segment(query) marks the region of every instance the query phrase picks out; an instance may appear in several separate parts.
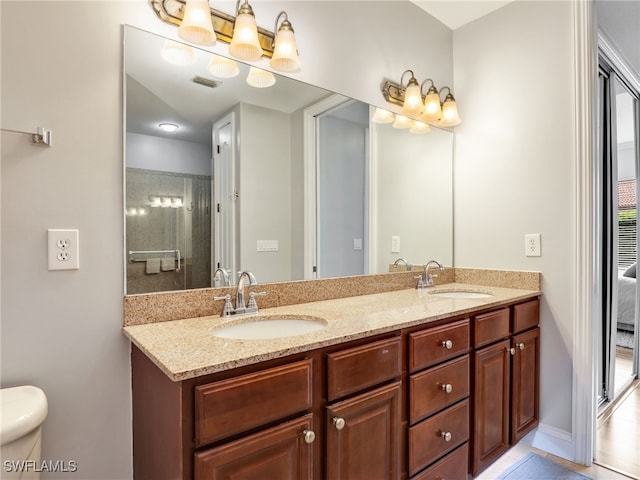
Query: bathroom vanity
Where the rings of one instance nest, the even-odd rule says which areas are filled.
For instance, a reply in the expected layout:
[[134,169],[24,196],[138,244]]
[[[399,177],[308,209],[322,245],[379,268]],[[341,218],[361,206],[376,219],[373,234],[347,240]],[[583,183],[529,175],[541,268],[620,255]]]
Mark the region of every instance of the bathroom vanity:
[[[537,425],[539,372],[539,290],[448,283],[425,291],[410,289],[265,309],[256,316],[266,319],[294,315],[325,322],[324,328],[312,333],[274,339],[256,340],[218,338],[210,333],[228,320],[213,316],[127,326],[123,330],[132,342],[134,479],[218,479],[225,478],[330,479],[410,479],[462,478],[479,473]],[[433,292],[484,291],[480,298],[435,296]]]

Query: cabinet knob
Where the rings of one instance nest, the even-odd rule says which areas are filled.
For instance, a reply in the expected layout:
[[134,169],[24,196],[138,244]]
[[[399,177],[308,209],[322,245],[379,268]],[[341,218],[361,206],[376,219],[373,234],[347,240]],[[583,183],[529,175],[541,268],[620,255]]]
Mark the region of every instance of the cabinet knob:
[[452,434],[449,432],[441,432],[441,436],[444,441],[447,442],[451,441],[452,437]]
[[314,442],[315,438],[315,433],[311,430],[304,430],[302,434],[305,443],[310,444]]
[[346,423],[344,419],[339,417],[335,417],[332,419],[332,423],[337,430],[341,430],[345,427]]
[[442,347],[443,347],[450,350],[453,346],[453,342],[450,340],[445,340],[447,341],[442,341]]
[[453,388],[452,384],[446,383],[448,384],[442,384],[441,387],[442,390],[447,393],[451,393],[453,389]]
[[511,356],[515,355],[515,348],[506,348],[507,352],[509,352]]
[[517,346],[520,350],[524,350],[525,346],[525,344],[524,343],[521,343],[517,344]]

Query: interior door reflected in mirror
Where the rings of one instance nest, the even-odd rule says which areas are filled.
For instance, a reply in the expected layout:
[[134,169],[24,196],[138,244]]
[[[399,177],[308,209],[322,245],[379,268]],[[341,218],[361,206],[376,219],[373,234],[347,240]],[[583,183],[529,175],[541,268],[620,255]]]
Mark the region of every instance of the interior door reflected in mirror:
[[452,132],[434,128],[422,136],[370,121],[372,106],[281,75],[274,75],[275,84],[260,89],[247,83],[250,67],[238,62],[229,67],[228,59],[126,25],[125,30],[125,108],[126,294],[133,294],[220,286],[224,276],[213,277],[217,268],[227,271],[232,284],[238,271],[251,270],[260,283],[386,272],[399,256],[418,266],[433,257],[452,265]]

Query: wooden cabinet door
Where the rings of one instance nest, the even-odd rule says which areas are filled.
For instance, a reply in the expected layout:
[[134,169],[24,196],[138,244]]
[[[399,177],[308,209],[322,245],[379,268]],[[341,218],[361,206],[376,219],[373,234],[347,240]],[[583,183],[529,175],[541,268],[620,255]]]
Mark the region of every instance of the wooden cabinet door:
[[400,478],[401,403],[401,382],[391,384],[326,407],[326,440],[327,444],[326,471],[326,478],[333,480],[392,480]]
[[510,359],[510,343],[508,339],[476,351],[474,355],[474,379],[473,420],[472,463],[471,468],[473,477],[507,450],[509,446],[509,433]]
[[313,476],[312,471],[312,445],[306,442],[304,433],[312,430],[312,414],[302,417],[220,446],[195,453],[194,458],[194,480],[249,480],[264,479],[293,480],[311,480]]
[[510,440],[511,444],[515,444],[538,424],[539,410],[540,328],[535,328],[526,332],[513,336],[512,347],[514,354],[512,358],[511,399],[511,419]]

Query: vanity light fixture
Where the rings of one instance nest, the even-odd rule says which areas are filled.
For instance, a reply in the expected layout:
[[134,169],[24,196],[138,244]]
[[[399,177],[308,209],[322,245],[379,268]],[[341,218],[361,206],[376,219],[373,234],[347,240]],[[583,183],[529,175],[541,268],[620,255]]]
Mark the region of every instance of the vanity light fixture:
[[162,58],[169,63],[179,66],[185,66],[193,64],[196,60],[196,56],[191,46],[182,43],[167,39],[161,52]]
[[[439,93],[431,79],[427,79],[422,85],[427,81],[431,83],[426,95],[423,99],[420,86],[420,98],[423,103],[422,109],[418,114],[412,113],[413,114],[405,113],[407,110],[404,105],[414,105],[419,102],[411,99],[415,90],[408,87],[414,87],[412,80],[409,81],[407,87],[403,86],[402,81],[398,84],[391,81],[385,81],[382,87],[382,93],[386,101],[402,107],[403,115],[419,119],[421,122],[444,127],[453,127],[462,123],[457,110],[457,104],[449,87],[444,87],[440,92],[446,89],[448,93],[442,102]],[[409,69],[402,74],[409,72],[413,73]]]
[[151,195],[148,197],[149,201],[149,206],[155,208],[159,207],[166,208],[178,208],[184,206],[183,197],[177,196],[169,196]]
[[271,86],[276,83],[276,78],[271,72],[252,66],[246,79],[246,82],[250,85],[257,88],[266,88]]
[[179,126],[175,124],[171,123],[161,123],[157,126],[161,129],[166,132],[174,132],[178,130]]
[[207,67],[208,72],[214,76],[220,78],[232,78],[238,75],[240,71],[237,63],[233,60],[219,55],[213,54],[211,59]]
[[420,121],[414,120],[410,129],[410,133],[415,134],[423,134],[427,133],[431,130],[430,129],[429,125],[425,123]]
[[[293,72],[301,70],[301,63],[298,54],[296,41],[293,28],[288,19],[288,15],[285,11],[281,11],[276,18],[274,29],[276,36],[274,42],[274,51],[272,59],[270,61],[270,66],[276,70],[287,72]],[[284,19],[278,28],[278,22],[284,15]]]
[[276,18],[274,29],[275,33],[257,26],[253,9],[247,0],[237,0],[235,8],[236,17],[214,9],[209,6],[208,0],[151,0],[151,6],[162,22],[178,26],[178,36],[191,43],[209,46],[215,44],[216,39],[229,44],[229,52],[232,56],[241,60],[256,61],[265,56],[274,60],[269,65],[275,70],[289,72],[300,71],[300,64],[293,28],[286,12],[280,12]]
[[214,45],[216,42],[216,36],[213,27],[208,0],[186,0],[186,4],[182,21],[178,29],[178,36],[184,40],[193,43],[201,45]]

